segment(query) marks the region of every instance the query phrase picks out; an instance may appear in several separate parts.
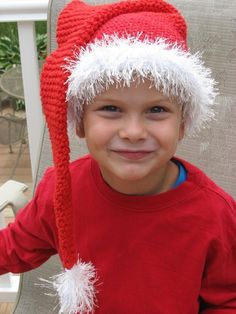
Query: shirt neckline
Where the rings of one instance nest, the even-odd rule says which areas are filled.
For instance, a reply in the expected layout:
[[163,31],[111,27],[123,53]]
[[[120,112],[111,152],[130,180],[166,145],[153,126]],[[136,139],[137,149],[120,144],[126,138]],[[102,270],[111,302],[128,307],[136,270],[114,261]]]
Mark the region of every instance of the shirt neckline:
[[176,188],[186,180],[187,176],[187,171],[183,165],[180,161],[176,159],[172,159],[173,162],[177,165],[179,173],[178,172],[178,176],[176,182],[172,185],[172,189]]
[[185,181],[177,187],[166,192],[155,195],[133,196],[123,194],[112,189],[104,180],[102,176],[98,165],[96,161],[91,157],[91,170],[92,180],[95,189],[97,189],[100,194],[105,200],[123,208],[131,210],[148,211],[159,210],[174,206],[176,204],[192,196],[192,193],[194,193],[198,187],[194,182],[195,172],[190,171],[183,160],[176,158],[178,160],[183,164],[187,171],[187,176]]

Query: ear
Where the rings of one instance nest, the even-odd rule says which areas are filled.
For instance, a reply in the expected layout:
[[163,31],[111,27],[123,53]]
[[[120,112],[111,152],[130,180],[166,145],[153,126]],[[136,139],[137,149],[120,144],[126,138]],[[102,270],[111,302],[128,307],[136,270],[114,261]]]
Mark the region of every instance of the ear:
[[85,136],[83,121],[79,122],[81,123],[76,123],[76,135],[80,138],[84,138]]
[[185,128],[184,121],[182,121],[180,126],[179,133],[179,141],[180,141],[184,138],[185,132]]

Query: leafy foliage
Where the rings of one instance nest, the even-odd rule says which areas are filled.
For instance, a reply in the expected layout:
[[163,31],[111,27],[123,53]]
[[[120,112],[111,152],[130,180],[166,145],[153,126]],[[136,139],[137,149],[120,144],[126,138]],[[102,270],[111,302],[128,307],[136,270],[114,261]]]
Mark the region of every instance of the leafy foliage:
[[[9,35],[10,36],[5,35],[1,37],[0,38],[0,74],[3,73],[11,68],[16,66],[21,63],[20,59],[20,55],[19,42],[18,37],[14,29],[11,29]],[[38,33],[36,35],[36,41],[38,56],[38,60],[44,60],[46,56],[47,42],[47,35]],[[17,99],[15,103],[15,110],[24,110],[25,106],[24,100]]]
[[1,73],[20,63],[20,53],[18,40],[16,36],[11,31],[11,37],[5,36],[1,37],[0,40],[0,73]]
[[46,58],[47,50],[47,34],[37,34],[36,36],[36,40],[38,55],[38,59],[40,60],[44,60]]
[[[9,36],[4,36],[0,37],[0,73],[2,73],[7,70],[15,66],[20,63],[20,54],[19,43],[18,38],[13,31],[11,31]],[[47,35],[45,34],[37,34],[36,36],[36,40],[38,55],[38,59],[41,60],[45,59],[46,55]]]

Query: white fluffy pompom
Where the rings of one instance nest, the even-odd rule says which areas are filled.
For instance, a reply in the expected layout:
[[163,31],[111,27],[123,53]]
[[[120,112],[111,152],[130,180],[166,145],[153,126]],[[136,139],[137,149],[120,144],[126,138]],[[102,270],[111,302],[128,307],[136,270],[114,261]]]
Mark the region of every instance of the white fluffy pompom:
[[48,284],[43,285],[48,288],[53,289],[59,297],[60,309],[59,314],[63,313],[70,314],[77,314],[75,313],[84,314],[92,313],[94,312],[96,296],[95,284],[97,279],[95,268],[91,263],[85,263],[78,260],[77,264],[76,264],[70,269],[66,269],[59,274],[52,277],[50,281],[44,279],[40,279]]

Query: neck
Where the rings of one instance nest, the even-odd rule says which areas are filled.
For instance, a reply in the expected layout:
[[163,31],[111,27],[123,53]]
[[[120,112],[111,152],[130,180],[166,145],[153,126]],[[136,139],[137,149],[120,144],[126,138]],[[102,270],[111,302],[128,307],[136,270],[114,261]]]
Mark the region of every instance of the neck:
[[107,178],[105,174],[101,171],[102,176],[105,182],[114,190],[120,193],[128,195],[154,195],[166,192],[171,189],[173,184],[176,182],[178,175],[178,166],[170,160],[168,163],[157,172],[151,175],[140,180],[135,180],[135,182],[125,181],[118,178]]

